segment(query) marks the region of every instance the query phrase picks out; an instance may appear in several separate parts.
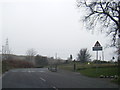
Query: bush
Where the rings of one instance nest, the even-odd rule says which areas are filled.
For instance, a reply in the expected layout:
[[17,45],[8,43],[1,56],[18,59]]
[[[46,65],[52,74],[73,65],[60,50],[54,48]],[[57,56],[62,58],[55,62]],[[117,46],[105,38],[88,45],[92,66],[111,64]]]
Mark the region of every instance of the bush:
[[2,72],[8,71],[8,70],[16,68],[31,68],[35,66],[30,62],[22,60],[5,60],[3,61],[2,62]]

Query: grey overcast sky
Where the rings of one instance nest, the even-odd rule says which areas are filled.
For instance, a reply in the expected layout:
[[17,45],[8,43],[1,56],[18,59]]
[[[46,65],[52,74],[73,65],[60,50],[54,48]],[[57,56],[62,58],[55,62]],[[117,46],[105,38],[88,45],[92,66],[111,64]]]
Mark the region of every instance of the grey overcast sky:
[[[33,48],[37,51],[37,53],[44,56],[52,57],[56,56],[55,55],[56,52],[59,58],[67,59],[71,53],[75,59],[76,58],[78,53],[81,48],[88,48],[88,49],[93,56],[92,59],[95,59],[95,52],[92,51],[92,48],[97,40],[98,40],[104,48],[106,44],[110,43],[108,38],[98,32],[93,34],[92,33],[87,31],[83,25],[82,21],[80,21],[80,16],[86,11],[79,11],[76,6],[76,0],[6,0],[0,3],[0,21],[1,27],[0,25],[1,31],[0,32],[2,36],[0,36],[1,41],[2,39],[1,46],[5,44],[5,41],[7,37],[9,40],[9,46],[13,54],[23,55],[26,54],[26,50]],[[114,55],[113,51],[115,50],[110,48],[104,50],[105,58],[106,60],[110,60]],[[101,52],[100,51],[99,56],[100,57],[101,56]]]

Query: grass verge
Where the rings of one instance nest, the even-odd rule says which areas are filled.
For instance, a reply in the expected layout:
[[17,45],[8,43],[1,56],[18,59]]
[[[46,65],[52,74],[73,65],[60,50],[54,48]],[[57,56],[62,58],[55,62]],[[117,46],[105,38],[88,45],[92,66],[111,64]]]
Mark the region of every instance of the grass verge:
[[[80,72],[81,74],[89,77],[99,78],[101,76],[99,75],[109,76],[113,76],[118,75],[118,67],[114,64],[93,64],[87,65],[89,64],[84,64],[76,63],[76,72]],[[59,66],[60,69],[69,70],[69,71],[73,71],[73,63],[68,63],[70,64],[64,64]],[[120,84],[120,78],[116,79],[113,79],[112,82]]]
[[100,77],[100,75],[109,76],[119,75],[118,74],[118,68],[116,67],[103,67],[101,68],[87,68],[83,70],[77,70],[77,72],[79,72],[84,75],[91,77]]

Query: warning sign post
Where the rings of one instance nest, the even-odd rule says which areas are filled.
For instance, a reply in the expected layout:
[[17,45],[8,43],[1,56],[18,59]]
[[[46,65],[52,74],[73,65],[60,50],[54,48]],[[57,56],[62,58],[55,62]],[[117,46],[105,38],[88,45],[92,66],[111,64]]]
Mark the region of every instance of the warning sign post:
[[94,46],[93,49],[93,51],[96,51],[96,60],[98,60],[98,51],[102,51],[102,47],[98,41],[97,41]]
[[[102,47],[98,41],[97,41],[94,46],[93,48],[92,46],[93,51],[96,51],[96,60],[98,60],[98,51],[102,51]],[[96,74],[97,72],[97,64],[96,66]]]
[[93,49],[93,51],[101,51],[102,49],[102,47],[98,41],[97,41],[94,46]]

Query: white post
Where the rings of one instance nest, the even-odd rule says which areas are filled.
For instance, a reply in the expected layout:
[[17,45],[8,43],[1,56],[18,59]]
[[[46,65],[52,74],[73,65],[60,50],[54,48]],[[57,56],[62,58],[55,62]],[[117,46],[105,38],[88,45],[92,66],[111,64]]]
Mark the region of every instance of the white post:
[[98,60],[98,49],[96,52],[96,60]]
[[104,51],[102,49],[102,61],[104,61]]

